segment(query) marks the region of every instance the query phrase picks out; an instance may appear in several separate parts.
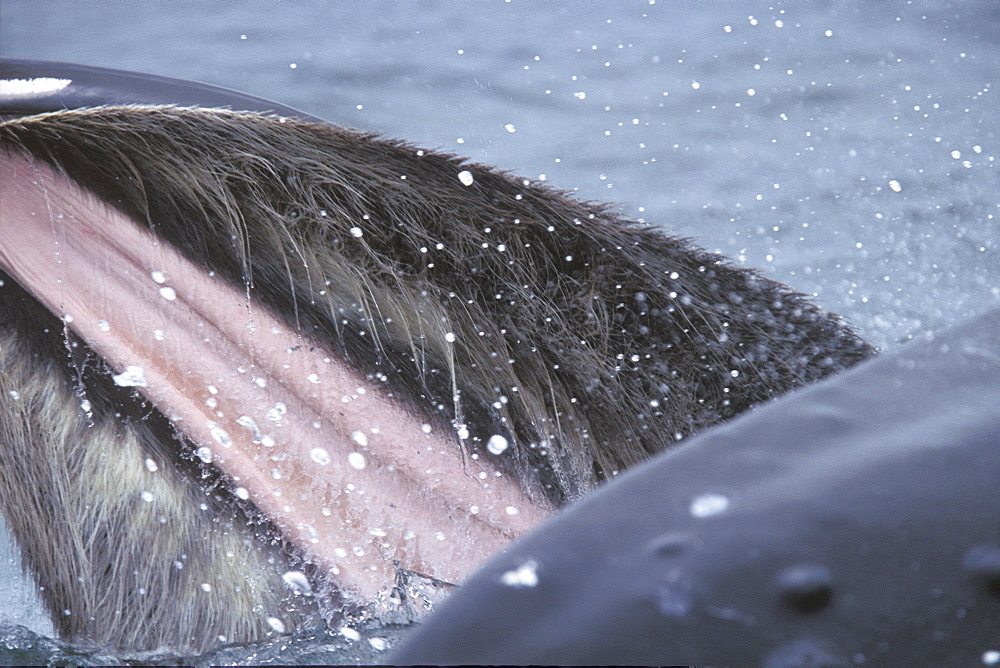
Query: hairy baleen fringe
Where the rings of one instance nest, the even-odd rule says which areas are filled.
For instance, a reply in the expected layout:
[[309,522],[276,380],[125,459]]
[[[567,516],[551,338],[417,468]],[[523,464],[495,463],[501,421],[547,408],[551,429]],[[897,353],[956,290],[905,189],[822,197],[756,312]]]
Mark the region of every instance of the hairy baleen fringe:
[[[558,191],[444,154],[328,125],[245,112],[158,106],[117,106],[64,111],[8,120],[0,124],[0,150],[25,153],[50,164],[176,247],[192,261],[224,278],[302,333],[306,341],[342,357],[440,428],[467,426],[471,437],[462,445],[518,479],[527,493],[562,503],[684,437],[787,391],[852,365],[873,352],[850,328],[788,288],[660,231],[627,221],[600,205],[577,201]],[[10,450],[79,437],[61,434],[60,419],[82,415],[74,386],[96,393],[89,419],[114,443],[140,437],[142,451],[169,457],[170,429],[157,411],[113,387],[97,360],[66,364],[68,333],[47,313],[55,338],[47,350],[24,357],[31,324],[0,312],[0,399],[3,512],[8,517],[30,512],[75,513],[69,505],[47,509],[45,495],[70,496],[80,477],[109,485],[89,498],[138,498],[127,475],[109,474],[86,462],[65,470],[34,473],[23,468],[32,457]],[[152,514],[135,540],[156,559],[181,552],[200,555],[209,571],[237,562],[228,581],[267,570],[236,531],[206,540],[206,513],[191,512],[205,497],[186,499],[183,479],[172,482],[174,508],[160,511],[172,526],[191,526],[188,537],[164,536],[164,540],[202,539],[213,547],[159,545],[150,536]],[[60,627],[65,635],[110,638],[119,646],[156,646],[157,642],[191,643],[199,624],[234,640],[260,634],[261,612],[276,604],[266,592],[281,589],[272,575],[251,577],[232,615],[256,619],[257,630],[216,631],[193,611],[183,630],[164,639],[148,628],[113,634],[94,625]],[[73,559],[91,559],[99,539],[69,517],[52,530],[72,532]],[[20,507],[12,490],[26,491],[21,475],[55,485]],[[124,574],[141,555],[111,559],[99,585],[106,587]],[[4,308],[43,308],[0,287]],[[484,448],[493,433],[505,436],[512,445],[498,457]],[[101,600],[73,610],[126,610],[123,601]],[[136,601],[136,613],[154,627],[158,606]],[[48,445],[46,466],[65,467],[59,446]],[[132,582],[166,577],[157,560]],[[74,587],[72,573],[58,572],[38,579]],[[106,519],[100,531],[122,531],[123,511]],[[45,430],[39,434],[24,434],[18,422]],[[114,549],[123,549],[128,537],[117,536]],[[10,400],[9,389],[21,394],[20,404]],[[44,555],[27,556],[35,569]]]
[[[323,346],[345,356],[363,371],[385,379],[397,394],[451,423],[468,424],[475,443],[497,432],[510,437],[515,448],[494,459],[501,469],[513,470],[532,492],[539,477],[558,502],[576,496],[602,479],[645,458],[678,439],[863,358],[870,350],[846,327],[783,286],[676,239],[623,220],[601,206],[574,201],[563,194],[451,156],[330,126],[223,110],[133,106],[59,112],[6,122],[0,140],[54,165],[164,238],[201,266],[218,272]],[[465,169],[475,181],[466,187],[458,177]]]

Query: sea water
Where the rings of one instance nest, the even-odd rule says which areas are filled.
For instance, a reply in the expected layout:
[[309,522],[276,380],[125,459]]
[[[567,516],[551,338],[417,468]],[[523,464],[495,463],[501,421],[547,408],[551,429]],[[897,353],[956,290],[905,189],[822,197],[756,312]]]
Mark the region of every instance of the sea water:
[[[640,1],[604,3],[546,1],[337,3],[300,0],[294,3],[100,2],[5,0],[0,6],[0,56],[81,62],[204,81],[268,97],[335,122],[469,157],[568,190],[585,199],[617,202],[622,213],[684,236],[795,288],[854,323],[868,340],[885,349],[1000,304],[1000,90],[1000,6],[989,2],[829,3]],[[369,629],[355,640],[332,634],[314,634],[205,655],[203,662],[349,662],[383,655],[370,638],[395,642],[395,629]],[[21,593],[0,600],[6,618],[51,636],[48,623],[13,560],[0,554],[0,588]],[[86,653],[80,661],[108,659]]]

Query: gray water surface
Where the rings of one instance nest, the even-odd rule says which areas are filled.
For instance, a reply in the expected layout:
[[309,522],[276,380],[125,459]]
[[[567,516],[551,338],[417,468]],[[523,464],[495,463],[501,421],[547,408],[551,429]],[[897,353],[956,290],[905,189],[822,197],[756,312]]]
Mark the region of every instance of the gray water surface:
[[[0,4],[0,56],[72,61],[200,80],[274,99],[342,125],[370,130],[462,155],[574,191],[582,198],[617,202],[624,213],[690,238],[810,295],[855,323],[869,340],[888,350],[920,332],[937,329],[1000,304],[1000,116],[997,98],[1000,73],[1000,4],[989,2],[528,2],[103,2],[3,0]],[[0,583],[20,579],[0,558]],[[37,610],[19,610],[22,619],[40,619]]]

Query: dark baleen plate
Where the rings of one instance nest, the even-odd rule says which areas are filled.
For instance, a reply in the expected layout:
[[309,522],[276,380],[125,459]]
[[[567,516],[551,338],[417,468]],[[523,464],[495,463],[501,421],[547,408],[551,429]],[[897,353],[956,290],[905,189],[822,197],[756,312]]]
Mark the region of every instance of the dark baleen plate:
[[391,658],[394,663],[802,665],[978,665],[994,663],[1000,651],[1000,309],[926,338],[713,429],[638,468],[563,513],[488,563]]
[[0,115],[17,116],[61,110],[108,105],[135,104],[165,104],[183,106],[220,107],[277,114],[315,121],[322,120],[286,105],[219,86],[150,74],[68,63],[33,60],[1,59],[0,64],[0,80],[27,80],[45,78],[70,81],[65,86],[49,92],[40,92],[29,95],[0,95]]

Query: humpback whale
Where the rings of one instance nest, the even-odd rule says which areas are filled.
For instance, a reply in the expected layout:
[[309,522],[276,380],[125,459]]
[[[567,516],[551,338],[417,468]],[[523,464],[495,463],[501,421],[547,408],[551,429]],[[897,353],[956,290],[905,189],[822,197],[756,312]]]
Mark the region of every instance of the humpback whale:
[[848,325],[789,288],[678,238],[621,218],[613,210],[461,158],[342,128],[263,101],[205,86],[77,66],[5,62],[0,155],[0,504],[61,636],[134,651],[166,646],[187,652],[294,630],[347,615],[409,620],[432,601],[433,591],[463,581],[482,560],[626,469],[719,422],[867,359],[874,351]]

